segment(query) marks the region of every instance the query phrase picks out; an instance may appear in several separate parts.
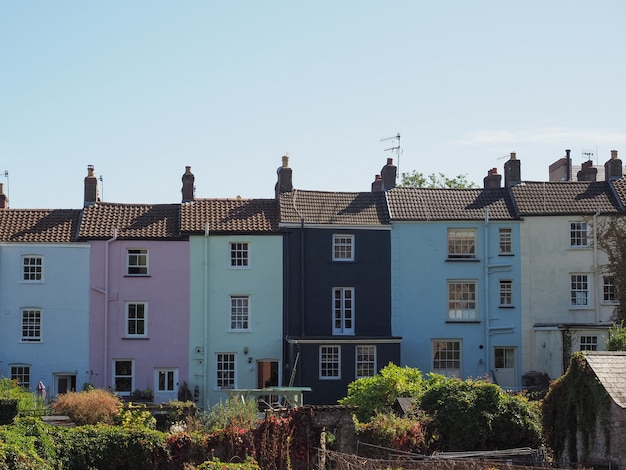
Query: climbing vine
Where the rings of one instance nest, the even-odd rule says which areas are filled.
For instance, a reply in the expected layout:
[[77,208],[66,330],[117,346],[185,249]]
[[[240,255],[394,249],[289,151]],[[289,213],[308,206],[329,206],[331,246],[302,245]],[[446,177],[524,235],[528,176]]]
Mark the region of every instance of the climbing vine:
[[553,450],[557,459],[561,458],[567,448],[569,461],[573,462],[577,461],[577,436],[580,435],[582,448],[582,462],[586,461],[596,435],[596,426],[599,420],[605,439],[605,448],[608,452],[610,445],[610,397],[597,378],[582,353],[578,352],[572,355],[568,368],[565,374],[551,384],[550,389],[543,403],[543,420],[544,432],[547,443]]

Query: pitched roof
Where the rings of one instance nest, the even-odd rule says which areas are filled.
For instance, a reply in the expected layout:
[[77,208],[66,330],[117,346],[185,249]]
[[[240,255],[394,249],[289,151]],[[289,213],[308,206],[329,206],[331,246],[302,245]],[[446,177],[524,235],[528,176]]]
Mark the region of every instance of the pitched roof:
[[366,226],[385,225],[390,223],[383,192],[334,192],[295,190],[280,195],[280,222],[288,224],[300,224],[302,217],[305,223],[310,224],[327,225],[325,224]]
[[206,224],[209,223],[209,230],[214,233],[244,233],[275,232],[279,230],[278,224],[279,216],[278,202],[273,199],[249,199],[238,198],[234,199],[197,199],[192,202],[181,204],[181,232],[186,233],[204,233]]
[[117,230],[117,239],[180,239],[179,204],[132,204],[98,203],[94,205],[85,207],[80,224],[79,239],[110,239]]
[[616,195],[620,201],[622,207],[626,207],[626,179],[622,178],[609,180],[612,186]]
[[626,408],[626,351],[584,351],[585,359],[603,386],[618,406],[622,408]]
[[620,212],[620,204],[612,192],[608,182],[602,181],[600,182],[525,182],[513,186],[512,191],[520,215],[562,215],[575,214],[579,215],[594,214],[598,209],[603,214]]
[[485,210],[488,209],[488,216],[490,220],[515,220],[515,212],[510,193],[506,188],[469,189],[425,188],[397,187],[386,192],[391,219],[399,221],[406,220],[416,221],[445,220],[483,220],[485,216]]
[[80,214],[80,210],[66,209],[0,209],[0,241],[7,242],[68,242],[75,241]]

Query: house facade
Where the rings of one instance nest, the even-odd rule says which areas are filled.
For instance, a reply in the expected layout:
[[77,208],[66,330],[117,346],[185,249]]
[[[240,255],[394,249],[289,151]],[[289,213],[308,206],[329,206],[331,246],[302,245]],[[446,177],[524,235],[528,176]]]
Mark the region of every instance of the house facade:
[[487,376],[505,388],[520,387],[522,373],[521,326],[520,221],[515,217],[514,205],[507,188],[500,187],[500,175],[493,169],[485,180],[485,189],[461,189],[395,188],[386,191],[392,227],[391,238],[392,317],[393,333],[403,335],[402,364],[418,368],[424,373],[432,372],[462,378]]
[[80,210],[10,209],[2,204],[0,217],[0,375],[19,381],[22,386],[33,392],[45,393],[48,400],[68,391],[77,390],[88,380],[89,322],[89,284],[90,244],[76,242]]
[[[181,206],[182,231],[189,237],[190,295],[189,356],[190,370],[189,383],[199,407],[207,408],[226,399],[233,390],[257,389],[281,385],[283,380],[283,339],[282,322],[283,300],[283,238],[278,227],[278,202],[272,199],[196,199],[191,195]],[[186,186],[183,178],[184,194]]]
[[101,202],[88,194],[94,178],[91,170],[85,181],[86,195],[79,231],[79,240],[91,244],[89,286],[89,382],[96,387],[111,389],[121,396],[128,397],[139,389],[148,395],[151,390],[154,402],[165,402],[177,399],[181,386],[188,381],[189,321],[189,243],[180,233],[180,204],[121,204]]
[[607,256],[599,247],[597,229],[606,217],[623,216],[623,206],[615,186],[624,184],[621,178],[621,162],[617,162],[619,168],[614,174],[607,170],[607,181],[587,180],[556,182],[525,182],[512,188],[519,216],[524,220],[521,228],[523,361],[529,371],[540,371],[554,380],[565,372],[571,353],[577,351],[602,351],[613,319],[614,308],[617,302],[612,274],[606,270]]
[[285,266],[283,274],[285,298],[284,306],[285,364],[289,379],[287,385],[312,387],[312,391],[306,397],[306,403],[319,404],[333,403],[346,395],[348,384],[358,378],[372,376],[390,362],[399,363],[401,337],[391,335],[390,232],[383,191],[351,193],[294,190],[292,183],[292,172],[288,165],[288,158],[284,157],[282,166],[279,170],[276,195],[280,205],[280,225],[284,233]]

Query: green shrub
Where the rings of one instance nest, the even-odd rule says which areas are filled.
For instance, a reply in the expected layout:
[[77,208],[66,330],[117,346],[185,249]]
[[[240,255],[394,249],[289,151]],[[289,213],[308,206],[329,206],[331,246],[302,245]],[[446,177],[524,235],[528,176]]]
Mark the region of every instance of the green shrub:
[[214,459],[205,462],[198,466],[198,470],[213,470],[211,469],[220,470],[260,470],[261,467],[259,465],[252,457],[248,457],[245,461],[241,462],[223,462],[218,459]]
[[113,424],[115,416],[121,411],[122,403],[120,399],[112,393],[102,389],[93,389],[93,390],[81,392],[70,392],[60,395],[52,405],[54,412],[59,415],[67,415],[76,425],[99,424]]
[[34,414],[41,415],[45,407],[43,399],[28,391],[21,387],[17,381],[6,378],[0,378],[0,400],[17,400],[18,415],[32,416]]
[[626,328],[622,319],[619,324],[614,323],[612,327],[609,327],[609,336],[605,343],[607,351],[626,351]]
[[130,404],[129,406],[123,409],[116,415],[115,419],[116,423],[126,429],[155,429],[156,425],[156,420],[152,414],[143,407]]
[[359,407],[355,415],[360,422],[367,422],[377,414],[390,412],[395,402],[397,397],[415,397],[423,393],[426,382],[418,368],[402,367],[390,363],[375,376],[358,379],[348,384],[348,395],[338,402],[343,405],[349,405]]

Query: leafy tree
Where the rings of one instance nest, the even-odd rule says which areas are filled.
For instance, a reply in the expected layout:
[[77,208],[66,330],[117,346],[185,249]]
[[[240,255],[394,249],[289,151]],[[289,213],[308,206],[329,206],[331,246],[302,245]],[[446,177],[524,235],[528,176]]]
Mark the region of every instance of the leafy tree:
[[614,323],[612,327],[609,327],[609,336],[606,342],[606,349],[609,351],[626,351],[626,328],[622,319],[619,324]]
[[441,173],[433,173],[427,176],[420,172],[414,170],[409,173],[403,172],[401,175],[401,181],[400,186],[404,187],[427,188],[447,188],[451,189],[468,188],[474,188],[479,187],[474,183],[468,180],[466,174],[461,174],[451,178]]
[[598,246],[607,254],[608,262],[605,267],[608,272],[612,273],[615,289],[615,293],[618,304],[615,309],[614,317],[617,322],[626,320],[626,221],[623,216],[618,216],[599,220],[596,229],[596,234]]
[[385,368],[381,369],[377,375],[358,379],[348,384],[348,395],[338,402],[343,405],[358,406],[356,414],[357,419],[362,422],[367,422],[378,413],[387,413],[391,411],[397,397],[413,397],[423,392],[425,381],[420,371],[416,368],[402,367],[389,363]]

